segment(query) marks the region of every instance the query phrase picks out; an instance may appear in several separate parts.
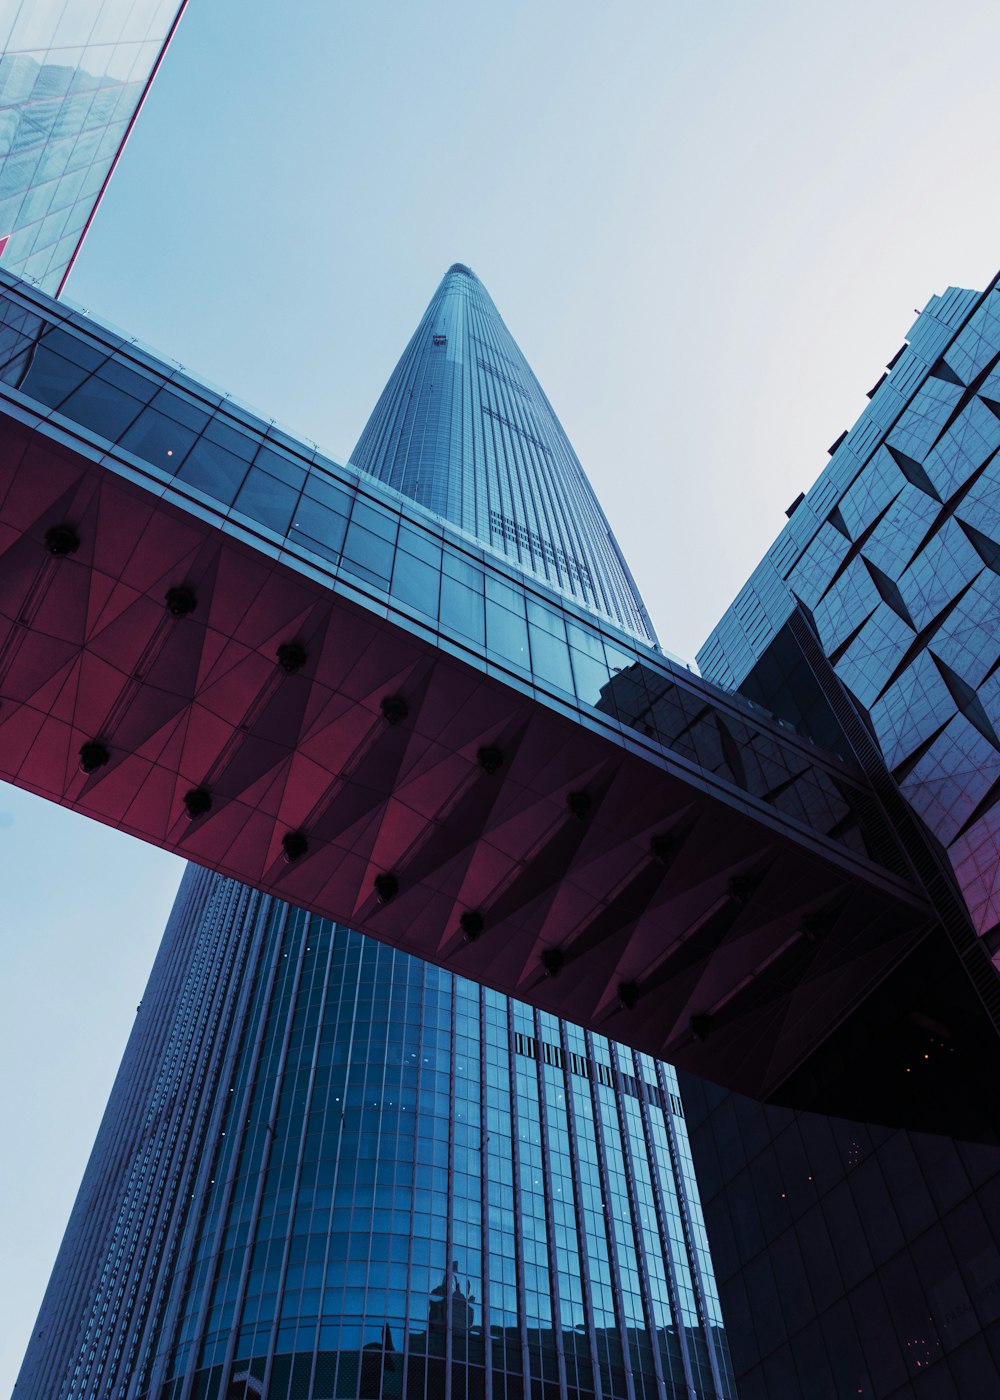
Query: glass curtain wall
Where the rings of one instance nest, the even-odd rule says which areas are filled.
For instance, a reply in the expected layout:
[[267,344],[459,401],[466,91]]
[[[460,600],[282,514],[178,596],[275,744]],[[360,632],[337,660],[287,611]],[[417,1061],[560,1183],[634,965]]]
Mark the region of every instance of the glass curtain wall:
[[735,1395],[675,1074],[669,1067],[215,875],[189,867],[105,1118],[18,1386],[17,1396],[136,1396],[167,1400],[327,1400],[331,1397],[661,1400]]
[[5,269],[36,282],[45,292],[59,292],[187,0],[10,0],[0,8],[0,258]]

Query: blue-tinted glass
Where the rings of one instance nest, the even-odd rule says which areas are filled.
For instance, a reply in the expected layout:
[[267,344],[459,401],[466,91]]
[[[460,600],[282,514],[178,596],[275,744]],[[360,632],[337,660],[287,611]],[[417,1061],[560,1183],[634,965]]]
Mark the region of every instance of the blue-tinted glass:
[[393,568],[391,593],[399,601],[417,609],[432,619],[436,619],[438,614],[438,597],[440,574],[434,567],[400,549],[396,551]]
[[60,404],[60,411],[76,422],[109,440],[118,440],[143,409],[143,402],[124,392],[106,379],[94,374]]
[[38,345],[31,351],[26,374],[18,376],[23,392],[56,409],[88,376],[88,371],[50,350],[44,345]]
[[312,549],[318,545],[328,558],[338,558],[342,550],[347,528],[347,517],[303,493],[296,506],[291,523],[290,538],[299,541]]
[[264,471],[281,482],[299,489],[303,486],[306,476],[306,468],[300,463],[294,462],[284,455],[265,445],[261,447],[254,458],[254,466]]
[[3,264],[18,275],[35,279],[46,291],[58,290],[136,111],[179,6],[159,0],[141,0],[134,5],[115,0],[48,5],[41,0],[33,5],[8,7],[0,23],[4,52],[0,59],[0,108],[4,112],[3,156],[0,166],[0,225],[8,238]]
[[280,481],[254,466],[250,470],[233,504],[234,508],[255,521],[280,534],[287,533],[298,497],[298,490]]
[[154,396],[150,407],[197,433],[203,432],[212,420],[208,406],[194,401],[182,393],[171,388],[161,390]]
[[361,519],[373,520],[372,513],[361,511],[360,516],[356,506],[349,525],[344,546],[344,560],[364,578],[369,578],[383,587],[388,587],[393,565],[394,551],[391,541],[367,529],[360,523]]
[[485,638],[485,626],[484,603],[482,592],[469,587],[446,573],[441,579],[440,616],[442,628],[483,645]]
[[[213,439],[211,431],[207,431],[194,445],[179,474],[179,479],[203,492],[227,506],[232,504],[249,470],[247,458],[231,451],[229,446]],[[239,435],[226,432],[226,436],[231,440]]]
[[122,446],[136,455],[166,470],[177,471],[196,439],[196,432],[182,426],[174,419],[150,407],[145,409],[120,439]]

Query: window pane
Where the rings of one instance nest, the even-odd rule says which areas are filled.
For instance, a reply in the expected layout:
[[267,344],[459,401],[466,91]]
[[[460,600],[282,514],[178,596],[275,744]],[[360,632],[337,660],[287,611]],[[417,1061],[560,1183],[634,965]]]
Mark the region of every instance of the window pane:
[[307,479],[304,493],[306,497],[318,501],[329,508],[341,513],[346,517],[350,515],[354,498],[353,493],[340,484],[314,472]]
[[521,668],[528,670],[529,662],[527,625],[524,620],[507,609],[487,599],[486,608],[488,649]]
[[356,500],[352,516],[352,522],[386,540],[395,541],[398,525],[398,518],[368,502]]
[[96,369],[107,357],[105,352],[79,337],[60,329],[53,329],[48,332],[44,339],[45,348],[56,352],[89,371]]
[[438,592],[440,576],[438,570],[401,550],[397,550],[394,561],[391,594],[402,602],[420,610],[432,619],[436,620],[438,607]]
[[608,684],[609,672],[605,662],[571,648],[570,652],[577,695],[588,704],[596,706],[601,701],[601,689]]
[[441,580],[440,624],[443,630],[455,632],[482,645],[485,639],[484,630],[484,602],[481,594],[445,574]]
[[151,400],[159,384],[117,360],[109,359],[98,372],[98,378],[145,403]]
[[196,432],[203,432],[210,420],[210,415],[206,408],[200,406],[178,393],[167,389],[161,389],[152,400],[151,407]]
[[254,466],[265,471],[275,478],[300,490],[304,484],[306,473],[304,466],[294,462],[266,446],[261,446],[254,460]]
[[73,420],[112,441],[117,441],[128,426],[137,417],[143,406],[140,402],[96,376],[90,378],[61,405],[60,411]]
[[195,444],[178,475],[180,480],[193,486],[226,505],[231,505],[248,471],[247,461],[211,438],[207,433]]
[[388,587],[393,561],[393,547],[391,543],[357,524],[353,517],[347,535],[344,551],[344,562],[360,570],[365,577],[371,577],[383,587]]
[[533,672],[541,679],[572,694],[573,684],[567,644],[533,622],[531,626],[531,662]]
[[232,422],[225,418],[215,417],[209,423],[205,431],[205,436],[207,440],[225,449],[227,453],[249,463],[258,449],[259,440],[235,426]]
[[196,434],[165,415],[147,407],[121,438],[121,445],[134,454],[166,470],[177,471],[196,439]]
[[320,544],[322,552],[330,557],[339,557],[345,539],[347,524],[346,516],[304,495],[298,501],[291,525],[290,535],[294,539],[299,535],[305,545]]
[[297,498],[297,491],[256,468],[252,468],[234,503],[234,508],[281,535],[287,533]]
[[75,389],[83,382],[89,372],[58,355],[49,352],[44,345],[36,348],[31,358],[29,369],[20,386],[26,394],[40,402],[55,408]]
[[440,570],[442,548],[439,542],[420,531],[401,524],[397,546],[436,568]]

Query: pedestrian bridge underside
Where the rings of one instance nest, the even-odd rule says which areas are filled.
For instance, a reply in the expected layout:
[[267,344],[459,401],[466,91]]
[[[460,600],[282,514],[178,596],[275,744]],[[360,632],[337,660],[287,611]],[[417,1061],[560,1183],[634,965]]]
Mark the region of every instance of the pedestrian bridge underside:
[[883,810],[851,756],[826,753],[742,698],[719,691],[644,643],[591,615],[412,502],[308,446],[103,327],[7,278],[0,291],[0,775],[24,788],[735,1089],[774,1102],[989,1137],[996,1127],[976,1101],[975,1083],[997,1071],[996,1037]]

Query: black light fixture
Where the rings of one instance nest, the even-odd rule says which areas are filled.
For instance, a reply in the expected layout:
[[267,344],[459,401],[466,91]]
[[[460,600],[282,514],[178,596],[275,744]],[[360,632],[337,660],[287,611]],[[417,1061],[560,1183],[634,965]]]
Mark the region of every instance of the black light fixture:
[[307,654],[304,647],[298,642],[293,641],[280,644],[276,654],[281,668],[288,674],[293,674],[301,670],[307,661]]
[[186,814],[190,820],[194,820],[206,814],[211,810],[212,804],[211,795],[207,789],[199,786],[188,791],[183,798]]
[[590,813],[592,802],[590,794],[585,790],[571,792],[567,795],[566,804],[569,811],[577,820],[584,821]]
[[459,922],[466,941],[474,941],[484,930],[484,920],[482,914],[477,910],[466,910],[461,914]]
[[405,700],[399,695],[389,695],[382,698],[380,705],[382,716],[388,724],[395,726],[402,722],[408,715],[408,706]]
[[712,1016],[708,1013],[694,1013],[690,1018],[689,1024],[692,1034],[697,1041],[702,1042],[706,1040],[712,1029]]
[[752,876],[745,874],[731,876],[727,885],[727,893],[729,897],[742,903],[746,902],[758,882]]
[[378,903],[383,905],[391,901],[399,893],[399,881],[393,873],[379,873],[374,880],[374,887]]
[[809,942],[816,942],[821,935],[826,931],[827,921],[820,912],[810,912],[802,916],[799,927],[802,934]]
[[309,848],[308,839],[302,831],[288,831],[281,837],[285,863],[292,863],[305,855]]
[[503,765],[504,759],[501,750],[493,744],[479,748],[477,755],[478,763],[484,772],[491,775],[495,774]]
[[620,1006],[625,1010],[632,1010],[638,1001],[640,990],[639,985],[633,981],[623,981],[618,984],[617,993]]
[[173,617],[182,618],[188,616],[195,611],[197,604],[196,596],[193,590],[186,586],[182,585],[169,588],[165,596],[165,603],[168,611]]
[[546,977],[556,977],[564,965],[565,959],[562,950],[557,947],[544,948],[540,955],[540,960]]
[[75,552],[80,547],[80,538],[75,528],[67,524],[52,526],[47,530],[44,537],[46,550],[55,557],[65,557]]
[[107,764],[110,758],[109,752],[106,746],[100,741],[93,740],[84,742],[79,751],[79,766],[81,771],[86,774],[91,774]]
[[674,845],[672,838],[665,834],[655,834],[650,841],[650,853],[654,859],[664,864],[668,862],[673,851]]

